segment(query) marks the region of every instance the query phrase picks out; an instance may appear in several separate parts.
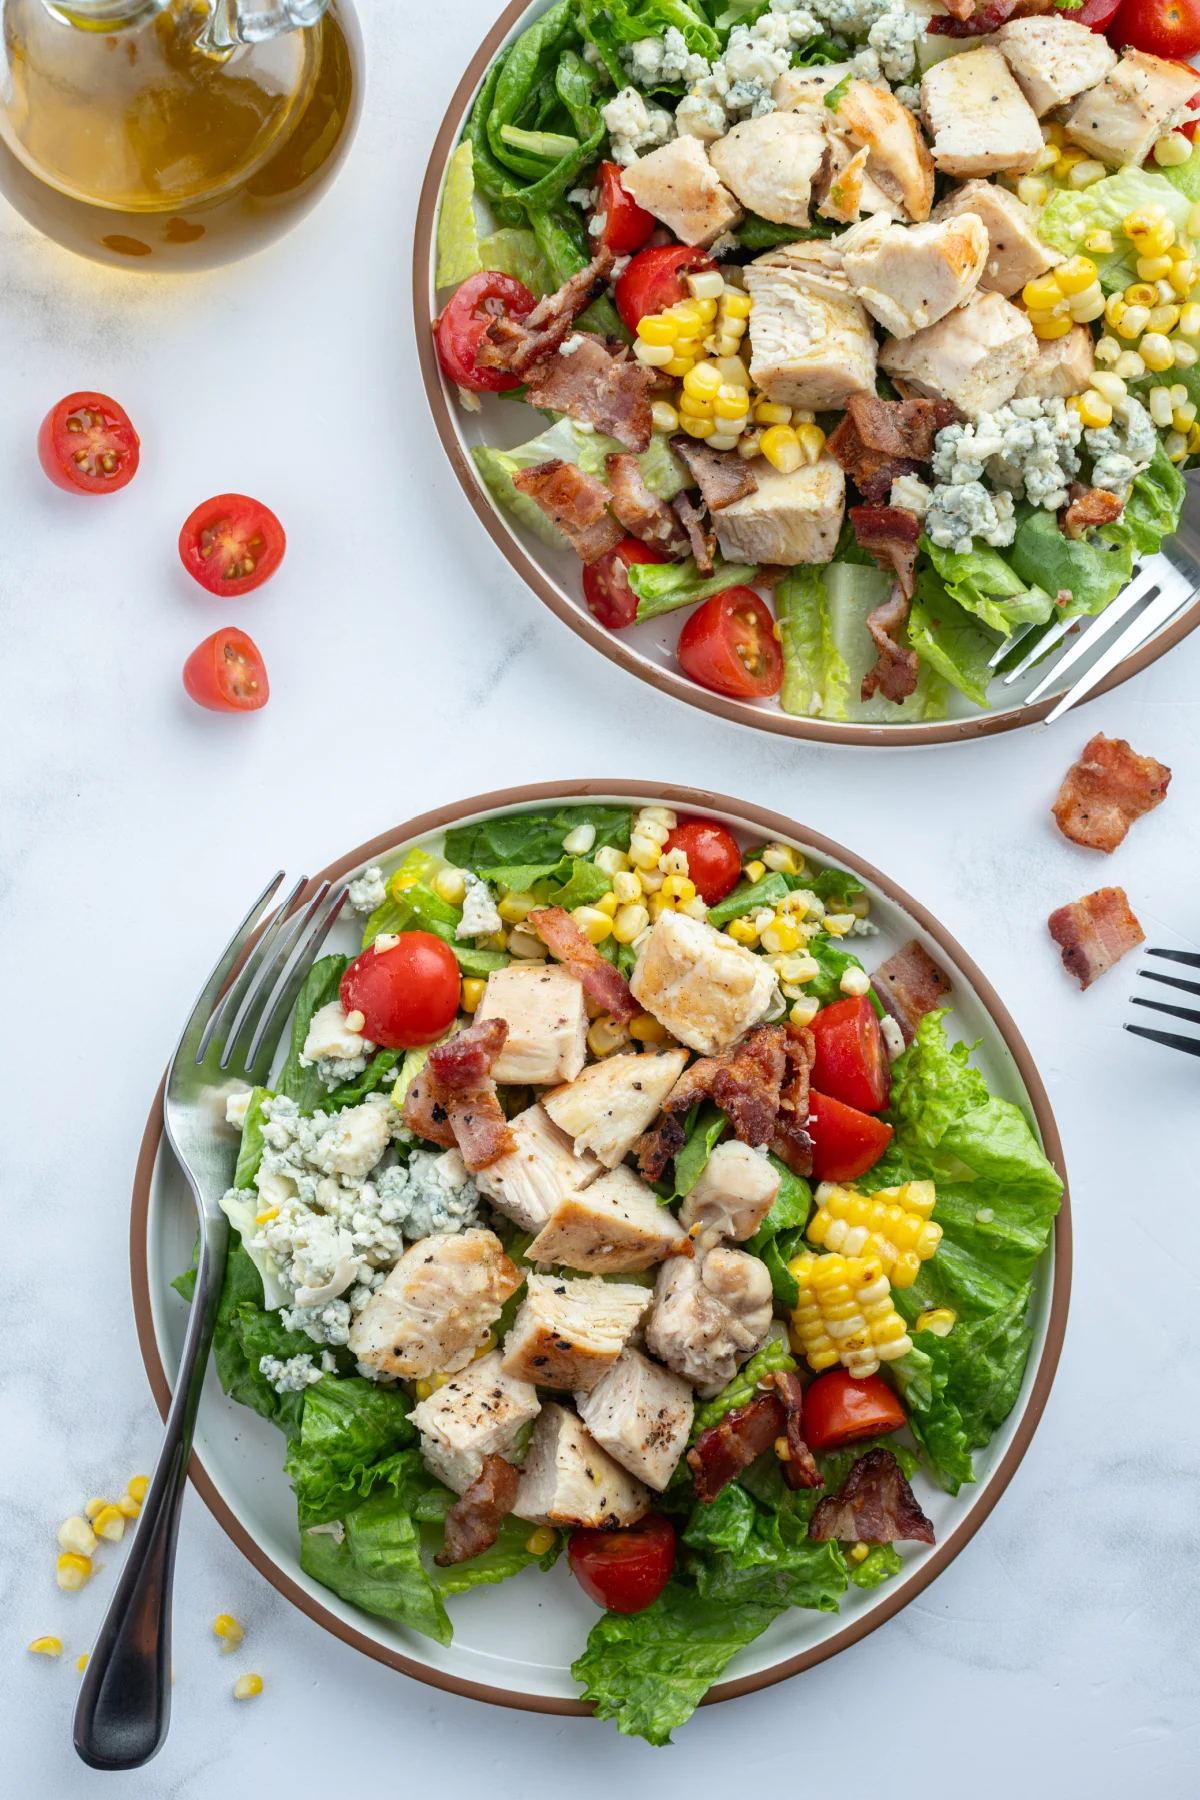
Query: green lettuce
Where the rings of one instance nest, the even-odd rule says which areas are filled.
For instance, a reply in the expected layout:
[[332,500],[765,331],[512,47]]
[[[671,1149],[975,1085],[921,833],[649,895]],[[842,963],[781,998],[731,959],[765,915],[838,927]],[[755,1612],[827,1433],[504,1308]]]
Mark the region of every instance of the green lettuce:
[[258,1194],[254,1189],[233,1188],[224,1194],[218,1203],[241,1240],[243,1249],[253,1263],[263,1284],[263,1307],[271,1311],[289,1302],[290,1292],[281,1281],[278,1267],[273,1257],[267,1250],[253,1247],[259,1232],[257,1216],[262,1204]]
[[482,267],[509,275],[523,283],[536,298],[541,298],[553,290],[550,274],[536,236],[531,230],[513,227],[502,227],[479,241],[478,252]]
[[267,1354],[286,1360],[295,1355],[313,1352],[314,1346],[306,1334],[286,1331],[277,1312],[264,1311],[263,1283],[237,1232],[231,1230],[227,1263],[214,1332],[212,1359],[224,1392],[278,1426],[290,1440],[300,1434],[304,1393],[278,1393],[259,1370],[259,1358]]
[[263,1102],[273,1096],[271,1090],[256,1086],[252,1091],[245,1114],[233,1184],[236,1189],[249,1189],[253,1187],[262,1158],[264,1148],[263,1125]]
[[908,623],[909,641],[918,654],[977,705],[984,708],[993,671],[989,663],[998,641],[952,598],[935,571],[925,569],[919,574]]
[[[711,62],[719,55],[721,41],[707,18],[703,5],[691,6],[684,0],[644,0],[641,5],[630,4],[628,0],[577,0],[579,16],[591,29],[602,15],[611,42],[632,43],[649,36],[660,37],[672,26],[680,31],[690,51],[702,55]],[[628,78],[623,72],[617,82],[618,86],[626,85]]]
[[[386,1047],[376,1054],[361,1073],[330,1090],[316,1106],[315,1111],[335,1112],[343,1108],[357,1106],[371,1093],[377,1090],[392,1073],[402,1060],[404,1052]],[[486,956],[494,955],[485,951]]]
[[341,978],[351,959],[346,956],[334,954],[319,959],[306,976],[297,999],[293,1015],[289,1051],[275,1084],[275,1091],[293,1100],[301,1112],[311,1113],[325,1095],[326,1089],[315,1065],[302,1066],[301,1057],[312,1018],[322,1007],[338,998]]
[[764,251],[782,244],[817,239],[826,239],[834,236],[835,228],[832,223],[819,218],[810,227],[802,228],[771,222],[751,210],[745,214],[736,231],[739,246],[744,250]]
[[686,1141],[674,1160],[674,1174],[675,1194],[680,1197],[689,1194],[706,1167],[712,1152],[728,1125],[728,1119],[720,1108],[709,1102],[698,1108],[695,1115],[688,1120]]
[[1159,438],[1156,445],[1154,458],[1149,467],[1135,478],[1121,521],[1130,531],[1137,551],[1143,555],[1154,554],[1159,550],[1164,539],[1176,532],[1187,491],[1184,478],[1177,467],[1171,463]]
[[594,850],[609,846],[623,851],[628,849],[632,823],[632,809],[598,802],[561,807],[552,812],[509,813],[446,831],[445,850],[449,861],[478,873],[506,865],[545,864],[557,866],[563,855],[563,839],[585,824],[595,827]]
[[[462,909],[445,901],[430,888],[419,882],[390,896],[369,918],[364,928],[363,943],[365,948],[381,933],[396,933],[416,929],[427,931],[440,937],[450,946],[463,973],[470,976],[484,976],[506,965],[510,959],[504,952],[479,948],[458,940],[455,933],[462,920]],[[366,1081],[365,1092],[376,1086],[397,1059],[393,1058],[372,1081],[369,1067],[353,1086]],[[354,1103],[337,1100],[338,1089],[325,1105]]]
[[860,1589],[873,1589],[900,1572],[903,1567],[903,1561],[891,1543],[880,1543],[871,1546],[866,1557],[860,1562],[849,1561],[847,1565],[849,1580]]
[[[511,1515],[503,1521],[496,1541],[491,1548],[468,1560],[442,1568],[427,1557],[426,1562],[431,1581],[440,1595],[450,1595],[465,1592],[477,1586],[497,1584],[533,1565],[547,1572],[559,1557],[563,1540],[558,1534],[550,1551],[539,1556],[529,1552],[526,1546],[530,1533],[529,1523]],[[436,1553],[444,1542],[444,1532],[427,1528],[422,1534],[427,1548]],[[452,1501],[457,1497],[452,1494],[447,1497]]]
[[821,1490],[791,1490],[767,1467],[773,1504],[751,1503],[751,1517],[740,1542],[707,1546],[705,1537],[711,1508],[698,1501],[683,1532],[684,1542],[696,1553],[689,1566],[700,1594],[711,1601],[737,1605],[769,1603],[779,1612],[795,1605],[823,1612],[836,1611],[847,1584],[846,1566],[837,1543],[808,1538],[808,1524],[821,1496]]
[[[1156,173],[1130,165],[1082,190],[1063,190],[1053,195],[1041,214],[1038,227],[1040,237],[1069,256],[1079,252],[1084,236],[1097,229],[1108,229],[1113,233],[1114,248],[1111,253],[1087,252],[1096,266],[1105,291],[1122,290],[1138,279],[1136,264],[1139,252],[1123,231],[1123,220],[1129,212],[1154,204],[1161,206],[1181,234],[1185,233],[1194,197],[1187,194],[1177,171]],[[1195,180],[1191,173],[1183,180]]]
[[754,882],[740,884],[724,899],[708,910],[708,923],[719,929],[734,919],[769,905],[773,906],[785,898],[791,889],[787,875],[777,871],[770,871]]
[[1059,529],[1055,512],[1034,508],[1023,502],[1018,505],[1016,538],[1006,553],[1014,571],[1031,584],[1040,580],[1051,594],[1068,589],[1073,598],[1060,609],[1060,616],[1070,617],[1100,613],[1131,579],[1134,553],[1131,532],[1121,521],[1100,529],[1090,537],[1073,541]]
[[[1005,638],[1023,624],[1042,624],[1053,614],[1053,595],[1030,579],[1028,585],[1000,552],[981,542],[964,554],[934,545],[923,535],[919,545],[951,600]],[[1047,514],[1054,526],[1057,530],[1055,515]],[[924,597],[927,604],[930,597],[928,587]]]
[[637,620],[638,624],[685,606],[689,606],[735,586],[752,585],[758,574],[758,565],[728,564],[719,552],[715,555],[713,573],[707,577],[701,574],[693,557],[679,564],[633,564],[628,571],[629,586],[638,599]]
[[717,1396],[697,1406],[689,1442],[694,1443],[702,1431],[718,1423],[730,1410],[747,1404],[753,1396],[761,1378],[768,1372],[777,1371],[794,1372],[796,1365],[781,1326],[777,1325],[763,1347],[750,1358]]
[[956,1495],[962,1486],[975,1480],[969,1445],[959,1409],[947,1393],[950,1374],[949,1356],[944,1341],[931,1332],[919,1333],[912,1350],[888,1366],[907,1411],[910,1430],[921,1449],[930,1472],[945,1490]]
[[358,1498],[365,1497],[364,1485],[374,1464],[415,1443],[417,1433],[408,1416],[412,1404],[403,1390],[383,1388],[356,1375],[342,1380],[328,1374],[305,1390],[300,1433],[290,1444],[284,1467],[296,1492],[301,1528],[341,1517]]
[[[819,964],[819,973],[805,985],[805,990],[823,1006],[844,998],[840,980],[848,969],[862,970],[861,961],[855,954],[843,947],[844,940],[836,939],[822,932],[809,939],[805,949]],[[872,987],[867,994],[877,1014],[882,1017],[882,1007]]]
[[482,872],[484,879],[513,893],[523,894],[532,891],[539,901],[571,910],[576,906],[593,903],[612,889],[612,879],[591,860],[565,855],[554,863],[509,865],[490,868]]
[[868,700],[861,699],[862,680],[875,663],[878,655],[867,629],[867,615],[889,598],[893,577],[872,565],[835,561],[823,567],[822,578],[826,593],[830,642],[846,673],[839,673],[833,694],[827,687],[824,696],[826,718],[891,724],[945,717],[948,688],[941,674],[922,663],[915,692],[897,705],[878,692]]
[[779,1158],[771,1155],[768,1160],[780,1178],[779,1190],[769,1212],[756,1233],[747,1243],[745,1248],[755,1254],[761,1254],[768,1243],[780,1234],[792,1232],[805,1226],[812,1206],[812,1190],[808,1181],[792,1172]]
[[[617,440],[599,433],[585,434],[570,419],[560,418],[555,424],[525,444],[506,451],[489,446],[475,446],[471,453],[479,473],[492,496],[548,546],[568,548],[568,541],[530,497],[518,491],[511,478],[520,470],[555,458],[571,462],[598,479],[606,479],[605,455],[625,450]],[[670,500],[687,484],[688,476],[661,434],[653,435],[649,449],[637,458],[646,485],[659,499]]]
[[784,711],[797,716],[845,717],[851,694],[849,671],[845,659],[833,642],[824,576],[818,567],[798,564],[775,589],[775,606],[785,667],[780,702]]
[[460,144],[449,159],[444,180],[437,226],[435,286],[439,289],[458,285],[471,275],[496,264],[485,263],[481,255],[474,206],[474,182],[472,145],[468,139]]

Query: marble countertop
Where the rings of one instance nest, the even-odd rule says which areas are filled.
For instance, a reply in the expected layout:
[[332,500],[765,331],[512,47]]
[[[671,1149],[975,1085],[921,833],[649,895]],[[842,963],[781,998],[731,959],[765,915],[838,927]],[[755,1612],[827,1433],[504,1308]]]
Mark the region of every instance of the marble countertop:
[[[419,183],[438,120],[497,0],[462,0],[437,12],[362,0],[371,91],[353,157],[319,213],[258,260],[189,280],[96,269],[41,240],[0,203],[0,459],[5,495],[0,604],[6,675],[0,719],[0,851],[5,1334],[0,1396],[4,1788],[17,1800],[113,1793],[187,1800],[284,1792],[293,1800],[368,1791],[553,1795],[709,1790],[713,1774],[804,1791],[843,1791],[848,1779],[1002,1796],[1193,1794],[1200,1666],[1195,1528],[1200,1435],[1188,1372],[1200,1257],[1193,1145],[1200,1066],[1123,1034],[1136,957],[1083,996],[1064,975],[1044,925],[1051,908],[1105,883],[1123,883],[1152,943],[1197,947],[1200,634],[1139,679],[1052,728],[926,752],[841,752],[755,736],[654,693],[592,653],[522,588],[469,512],[424,411],[409,320],[409,245]],[[159,1430],[133,1331],[125,1238],[131,1173],[150,1098],[200,975],[269,870],[311,868],[423,809],[504,783],[576,775],[690,781],[777,807],[875,861],[939,915],[997,985],[1039,1061],[1063,1133],[1074,1195],[1076,1281],[1061,1373],[1033,1446],[999,1506],[950,1570],[896,1618],[844,1655],[787,1684],[696,1716],[667,1753],[619,1737],[611,1726],[486,1708],[408,1681],[326,1636],[259,1578],[190,1495],[178,1560],[173,1731],[162,1755],[142,1772],[105,1778],[79,1764],[69,1743],[76,1668],[107,1601],[104,1574],[79,1596],[60,1595],[52,1578],[58,1520],[153,1462]],[[1171,796],[1110,860],[1068,845],[1047,811],[1063,771],[1095,729],[1126,737],[1174,768]],[[88,385],[119,396],[143,434],[143,468],[130,492],[95,509],[52,490],[32,455],[37,422],[58,395]],[[289,559],[270,587],[238,604],[209,600],[178,567],[177,525],[204,495],[232,488],[260,494],[288,525]],[[236,619],[263,647],[274,692],[262,714],[233,719],[199,712],[181,693],[178,670],[196,641]],[[209,1627],[227,1609],[247,1625],[246,1652],[222,1660]],[[233,1675],[250,1666],[265,1677],[261,1699],[234,1704]],[[51,1631],[68,1645],[59,1664],[26,1654],[27,1640]]]

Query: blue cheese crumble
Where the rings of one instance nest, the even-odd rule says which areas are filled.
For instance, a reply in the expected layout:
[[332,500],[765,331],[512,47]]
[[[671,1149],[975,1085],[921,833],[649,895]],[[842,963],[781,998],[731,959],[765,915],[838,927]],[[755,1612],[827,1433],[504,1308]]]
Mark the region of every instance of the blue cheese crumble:
[[457,1232],[475,1223],[479,1199],[478,1191],[460,1153],[454,1149],[441,1154],[416,1149],[407,1166],[397,1165],[385,1171],[377,1181],[381,1205],[387,1208],[389,1218],[397,1222],[408,1240]]
[[671,139],[675,134],[675,122],[670,113],[662,108],[649,105],[635,87],[629,86],[620,91],[615,98],[600,109],[611,138],[611,153],[613,160],[623,167],[637,161],[640,152],[655,148]]
[[311,1354],[301,1353],[284,1361],[271,1355],[262,1355],[259,1360],[259,1370],[277,1393],[303,1392],[306,1387],[322,1379],[322,1371],[314,1366]]
[[373,863],[357,878],[348,884],[348,903],[353,910],[368,916],[382,906],[387,898],[386,884],[381,868]]
[[974,537],[982,537],[990,546],[1001,547],[1011,544],[1015,536],[1014,502],[1011,493],[990,491],[977,481],[967,481],[957,485],[943,484],[935,488],[925,522],[925,531],[932,543],[964,555],[971,552]]
[[977,536],[996,548],[1011,544],[1015,535],[1014,501],[1021,498],[1051,511],[1067,504],[1069,483],[1080,471],[1079,443],[1084,429],[1077,413],[1056,397],[1016,399],[963,425],[950,425],[937,434],[932,470],[938,481],[928,505],[924,527],[932,543],[966,555]]
[[1157,434],[1149,412],[1136,398],[1127,396],[1114,411],[1113,423],[1109,427],[1091,429],[1084,431],[1084,442],[1093,459],[1092,484],[1125,498],[1136,475],[1148,467],[1155,454]]
[[683,36],[677,27],[669,26],[661,37],[649,36],[621,48],[619,54],[631,81],[640,88],[645,89],[677,81],[692,82],[709,74],[709,63],[703,55],[690,52]]
[[455,938],[477,938],[491,936],[503,931],[503,924],[490,889],[485,881],[468,871],[462,871],[466,889],[462,918],[455,931]]
[[[334,1000],[318,1010],[312,1017],[300,1058],[301,1065],[307,1067],[315,1065],[323,1084],[330,1090],[364,1071],[377,1046],[351,1025],[340,1001]],[[363,1015],[355,1014],[360,1023]]]

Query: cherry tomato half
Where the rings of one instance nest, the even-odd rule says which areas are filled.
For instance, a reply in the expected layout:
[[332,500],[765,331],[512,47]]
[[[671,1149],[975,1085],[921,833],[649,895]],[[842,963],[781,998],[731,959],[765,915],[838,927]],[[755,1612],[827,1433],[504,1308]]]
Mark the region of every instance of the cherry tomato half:
[[736,586],[709,598],[696,608],[684,626],[677,644],[677,658],[685,673],[699,685],[727,697],[739,699],[764,697],[778,693],[782,684],[783,664],[781,648],[774,634],[774,619],[765,602],[749,587]]
[[1083,6],[1071,14],[1072,22],[1083,25],[1096,32],[1103,32],[1121,4],[1121,0],[1084,0]]
[[878,1375],[856,1380],[842,1369],[832,1369],[818,1377],[805,1391],[803,1405],[803,1435],[811,1450],[824,1452],[856,1439],[885,1435],[903,1426],[907,1418],[896,1395]]
[[657,548],[630,537],[624,539],[611,551],[585,567],[583,577],[584,594],[589,611],[603,625],[615,631],[635,623],[638,601],[628,582],[627,571],[631,564],[661,564],[669,559]]
[[716,821],[702,818],[690,818],[681,821],[669,835],[664,846],[665,851],[684,850],[688,861],[688,876],[707,905],[714,906],[727,896],[738,882],[741,872],[741,854],[735,841],[727,829]]
[[714,261],[702,250],[678,245],[660,245],[643,250],[635,256],[618,279],[615,288],[616,303],[622,319],[630,331],[635,331],[642,317],[662,311],[687,297],[688,291],[682,277],[685,273],[716,269]]
[[674,1567],[676,1552],[675,1532],[669,1521],[661,1515],[651,1514],[633,1526],[611,1531],[580,1527],[570,1534],[568,1553],[571,1570],[590,1599],[613,1612],[628,1614],[638,1612],[652,1604],[664,1590]]
[[370,945],[347,967],[340,984],[340,1000],[347,1013],[357,1010],[364,1015],[363,1034],[378,1045],[390,1048],[412,1049],[431,1043],[443,1034],[455,1017],[458,1008],[460,981],[458,963],[450,946],[436,935],[422,931],[402,932],[397,942],[381,953]]
[[810,1096],[809,1132],[813,1140],[813,1174],[818,1181],[851,1182],[874,1166],[880,1159],[894,1135],[893,1127],[869,1114],[814,1090]]
[[1187,62],[1200,48],[1200,0],[1123,0],[1106,33],[1117,48],[1130,46],[1139,51],[1166,59]]
[[465,388],[481,392],[501,392],[520,385],[520,379],[501,370],[475,367],[477,353],[488,325],[500,317],[522,318],[532,311],[536,303],[533,295],[519,280],[496,271],[482,271],[464,280],[434,324],[435,343],[441,365],[448,379]]
[[196,703],[212,711],[253,711],[265,706],[269,697],[269,685],[262,656],[251,639],[234,627],[213,633],[194,650],[184,665],[183,680],[186,691]]
[[179,553],[185,569],[205,590],[222,597],[234,597],[261,587],[277,570],[286,552],[286,534],[277,516],[261,503],[245,495],[223,494],[209,499],[193,511],[181,529],[178,542]]
[[811,1081],[820,1093],[869,1113],[885,1109],[890,1097],[890,1067],[877,1016],[867,995],[844,998],[821,1009],[811,1023],[816,1049]]
[[598,196],[595,211],[604,217],[605,224],[597,239],[617,256],[634,254],[645,245],[659,223],[654,215],[639,206],[627,192],[622,183],[620,165],[610,161],[600,163],[597,173]]
[[78,392],[65,397],[48,413],[39,430],[37,444],[39,459],[46,475],[57,487],[74,494],[98,495],[120,491],[133,479],[140,461],[140,441],[125,410],[108,396],[92,392]]

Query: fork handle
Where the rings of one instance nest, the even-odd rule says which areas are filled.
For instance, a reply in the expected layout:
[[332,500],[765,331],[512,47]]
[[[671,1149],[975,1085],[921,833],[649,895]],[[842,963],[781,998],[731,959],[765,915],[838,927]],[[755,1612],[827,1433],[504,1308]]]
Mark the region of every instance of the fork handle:
[[165,1741],[170,1719],[172,1589],[177,1538],[196,1417],[224,1277],[229,1227],[223,1214],[208,1215],[197,1192],[201,1245],[192,1309],[161,1451],[144,1501],[138,1527],[86,1669],[75,1712],[74,1743],[79,1756],[92,1767],[104,1770],[131,1769],[150,1761]]

